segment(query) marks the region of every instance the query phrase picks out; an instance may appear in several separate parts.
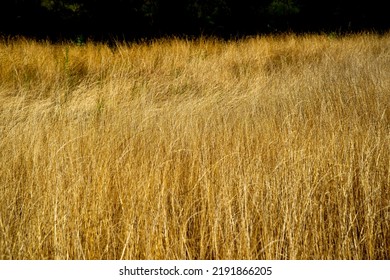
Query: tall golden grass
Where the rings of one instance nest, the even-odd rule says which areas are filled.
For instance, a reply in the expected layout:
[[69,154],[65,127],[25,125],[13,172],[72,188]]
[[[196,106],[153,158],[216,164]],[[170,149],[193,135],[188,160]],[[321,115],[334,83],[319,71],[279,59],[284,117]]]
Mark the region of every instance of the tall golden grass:
[[323,35],[294,35],[259,37],[232,42],[204,39],[191,41],[171,39],[135,44],[119,44],[114,48],[91,42],[81,46],[70,44],[53,44],[28,40],[2,40],[0,48],[0,259],[390,259],[390,35],[360,34],[334,38]]

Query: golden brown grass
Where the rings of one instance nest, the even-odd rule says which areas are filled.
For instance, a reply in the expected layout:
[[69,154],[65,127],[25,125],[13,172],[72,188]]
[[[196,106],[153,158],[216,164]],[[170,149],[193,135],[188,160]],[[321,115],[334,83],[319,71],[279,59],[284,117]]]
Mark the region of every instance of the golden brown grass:
[[114,50],[103,44],[55,45],[25,40],[2,41],[0,48],[0,259],[390,259],[390,35],[361,34],[334,39],[324,36],[301,36],[261,37],[226,43],[215,40],[186,41],[174,39],[134,45],[119,44]]

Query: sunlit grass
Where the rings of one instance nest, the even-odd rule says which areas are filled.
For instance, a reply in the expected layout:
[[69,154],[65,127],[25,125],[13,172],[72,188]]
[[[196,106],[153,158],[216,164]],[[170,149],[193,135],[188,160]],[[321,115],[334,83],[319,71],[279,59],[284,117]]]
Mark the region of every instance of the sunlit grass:
[[260,37],[234,42],[201,39],[196,41],[173,39],[141,44],[118,44],[115,48],[91,43],[80,46],[70,44],[56,45],[19,39],[0,43],[0,259],[390,259],[390,36],[362,34],[334,39],[326,36],[300,36]]

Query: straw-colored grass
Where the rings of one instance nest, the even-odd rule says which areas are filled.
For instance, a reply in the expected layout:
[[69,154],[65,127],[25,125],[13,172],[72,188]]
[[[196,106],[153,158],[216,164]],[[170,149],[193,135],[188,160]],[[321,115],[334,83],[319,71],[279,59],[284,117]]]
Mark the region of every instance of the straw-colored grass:
[[249,38],[238,42],[224,42],[202,39],[191,41],[173,39],[133,45],[120,44],[110,49],[107,45],[88,43],[82,46],[67,44],[57,45],[20,39],[0,42],[0,259],[390,259],[390,35],[359,34],[338,38],[316,35]]

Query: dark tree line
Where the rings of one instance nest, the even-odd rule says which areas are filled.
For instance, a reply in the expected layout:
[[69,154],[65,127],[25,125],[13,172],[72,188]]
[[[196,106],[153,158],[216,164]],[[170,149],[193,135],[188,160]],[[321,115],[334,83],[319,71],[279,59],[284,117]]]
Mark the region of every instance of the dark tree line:
[[321,0],[315,1],[307,0],[130,0],[4,0],[0,4],[0,34],[7,35],[21,35],[41,38],[66,39],[78,37],[82,38],[105,39],[109,38],[124,39],[155,37],[170,35],[187,35],[191,36],[208,35],[227,37],[263,33],[291,31],[298,32],[350,32],[367,30],[380,32],[389,30],[390,24],[390,17],[386,14],[385,1],[377,0],[364,1],[360,0]]

